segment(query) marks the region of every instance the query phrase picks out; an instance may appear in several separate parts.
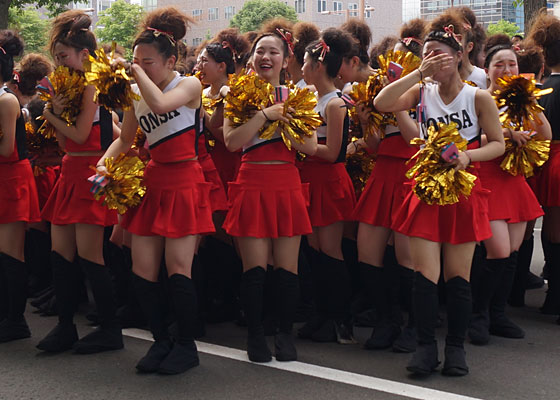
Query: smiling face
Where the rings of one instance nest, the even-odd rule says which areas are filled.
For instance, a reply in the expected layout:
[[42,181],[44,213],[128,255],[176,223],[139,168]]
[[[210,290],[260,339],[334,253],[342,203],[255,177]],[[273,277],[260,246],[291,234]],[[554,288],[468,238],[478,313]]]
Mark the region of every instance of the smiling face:
[[433,57],[442,54],[447,54],[453,58],[453,62],[449,66],[448,68],[442,69],[436,72],[432,77],[433,80],[441,82],[447,80],[451,75],[458,74],[458,65],[461,59],[462,55],[462,51],[456,51],[452,48],[446,44],[435,40],[432,40],[425,43],[423,50],[423,58],[429,57]]
[[227,77],[226,70],[226,66],[224,62],[218,64],[214,59],[208,52],[205,48],[200,54],[198,64],[198,68],[201,73],[200,77],[203,83],[207,84],[211,84]]
[[141,67],[151,80],[157,85],[158,85],[168,78],[170,71],[172,71],[175,63],[175,56],[173,55],[167,59],[159,52],[157,47],[152,44],[140,43],[134,49],[133,62]]
[[518,75],[518,68],[517,59],[516,55],[513,50],[509,49],[503,49],[495,53],[490,62],[487,72],[491,82],[491,88],[495,89],[498,85],[497,82],[498,78],[510,75]]
[[57,42],[54,47],[54,52],[53,56],[56,66],[65,66],[72,69],[79,70],[83,70],[83,63],[86,58],[89,54],[89,52],[87,49],[79,50],[73,47],[67,46],[59,42]]
[[284,53],[284,45],[281,39],[274,36],[265,36],[258,41],[252,59],[253,66],[257,74],[262,78],[275,86],[280,86],[280,72],[287,67],[288,59]]

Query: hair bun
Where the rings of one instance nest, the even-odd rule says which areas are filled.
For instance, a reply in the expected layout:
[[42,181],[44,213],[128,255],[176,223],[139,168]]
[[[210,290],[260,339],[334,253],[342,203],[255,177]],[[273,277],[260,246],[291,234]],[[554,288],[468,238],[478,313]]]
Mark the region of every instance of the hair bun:
[[12,57],[16,57],[22,54],[24,48],[24,44],[23,40],[18,34],[11,30],[2,30],[0,33],[0,45],[3,49],[6,54]]
[[175,42],[181,40],[186,34],[189,25],[193,20],[174,7],[162,7],[150,12],[142,22],[142,26],[143,30],[147,30],[150,28],[170,33]]

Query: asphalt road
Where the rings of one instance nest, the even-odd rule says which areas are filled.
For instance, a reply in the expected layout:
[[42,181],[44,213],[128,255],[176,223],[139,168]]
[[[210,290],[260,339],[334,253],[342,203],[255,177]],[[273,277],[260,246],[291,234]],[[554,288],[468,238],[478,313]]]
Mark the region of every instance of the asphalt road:
[[[134,366],[150,346],[148,333],[134,330],[126,331],[125,350],[89,356],[75,355],[69,352],[56,355],[43,354],[34,347],[56,322],[56,318],[44,318],[28,312],[28,321],[33,333],[33,338],[0,345],[0,399],[112,399],[251,399],[308,399],[312,400],[339,399],[512,399],[560,399],[560,326],[555,324],[556,317],[541,315],[538,310],[544,298],[545,289],[528,291],[526,308],[509,310],[509,315],[525,329],[526,337],[518,341],[493,337],[489,345],[482,347],[466,345],[471,374],[462,378],[449,378],[437,373],[426,379],[414,379],[404,370],[410,355],[396,354],[389,351],[367,351],[360,345],[321,344],[297,340],[299,361],[295,363],[274,363],[259,365],[248,362],[244,352],[245,330],[230,323],[207,325],[207,335],[199,344],[201,366],[178,376],[141,375],[135,372]],[[542,255],[537,244],[532,267],[539,274],[543,263]],[[369,336],[370,329],[357,327],[355,334],[362,345]],[[78,328],[82,336],[91,329],[82,318],[78,318]],[[443,328],[438,332],[440,337],[440,359],[443,358]]]

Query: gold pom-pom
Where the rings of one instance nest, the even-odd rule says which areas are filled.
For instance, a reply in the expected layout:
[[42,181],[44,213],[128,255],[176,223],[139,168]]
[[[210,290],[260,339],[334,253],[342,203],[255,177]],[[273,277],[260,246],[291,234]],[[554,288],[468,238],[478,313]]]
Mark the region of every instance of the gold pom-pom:
[[378,56],[379,66],[378,72],[383,76],[388,76],[389,66],[391,62],[398,64],[403,68],[402,72],[400,76],[401,78],[415,71],[419,67],[421,63],[421,59],[415,55],[411,52],[405,52],[389,50],[385,55],[382,54]]
[[230,89],[225,99],[226,103],[224,110],[224,116],[230,120],[233,128],[244,124],[250,119],[254,112],[267,107],[274,103],[274,87],[270,84],[254,74],[245,74],[244,70],[237,74],[232,74],[229,79],[228,84]]
[[542,96],[552,93],[552,88],[542,90],[537,88],[535,78],[528,79],[523,76],[505,76],[496,80],[500,87],[492,94],[499,109],[505,108],[500,112],[500,121],[504,128],[509,128],[520,131],[533,129],[532,121],[540,125],[542,122],[538,116],[544,109],[535,101]]
[[140,96],[133,92],[130,83],[131,79],[126,72],[124,65],[120,64],[114,66],[116,43],[113,41],[111,55],[107,56],[102,48],[95,51],[96,58],[89,54],[89,58],[84,63],[86,84],[95,86],[96,90],[93,101],[111,111],[117,109],[121,109],[125,111],[130,110],[133,106],[133,100],[140,101]]
[[[47,107],[52,108],[52,99],[53,95],[60,95],[67,100],[67,105],[62,112],[59,117],[67,123],[68,127],[74,125],[77,117],[81,111],[82,99],[86,83],[83,73],[79,71],[70,69],[64,66],[59,66],[49,75],[48,79],[52,87],[53,93],[48,88],[38,87],[39,96],[42,100],[47,102]],[[55,137],[55,128],[42,116],[37,118],[44,121],[38,132],[48,138]]]
[[132,149],[137,150],[143,147],[144,147],[146,139],[146,135],[143,130],[139,127],[138,126],[133,143],[131,147]]
[[[373,169],[375,164],[375,159],[364,150],[360,150],[353,154],[347,154],[346,159],[346,169],[352,181],[356,197],[358,199],[365,187]],[[352,141],[356,140],[358,138],[352,138]]]
[[538,140],[533,138],[528,141],[523,146],[519,146],[509,138],[505,138],[505,155],[500,165],[503,170],[514,176],[521,174],[528,178],[534,175],[535,169],[542,166],[549,159],[550,145],[550,140]]
[[415,159],[415,165],[407,171],[406,176],[415,180],[413,190],[418,198],[428,204],[446,205],[458,203],[461,196],[470,196],[476,176],[463,170],[456,170],[441,158],[441,153],[446,145],[455,143],[459,151],[465,151],[467,147],[467,142],[460,134],[455,123],[447,125],[438,122],[437,127],[432,125],[428,129],[428,139],[414,138],[410,144],[422,146],[420,150],[413,156],[409,162]]
[[386,125],[393,122],[394,115],[391,113],[387,114],[378,112],[375,108],[373,102],[378,93],[382,90],[384,85],[382,75],[377,72],[369,77],[367,81],[358,83],[352,86],[352,89],[349,95],[356,105],[356,107],[350,108],[350,116],[356,125],[360,123],[357,111],[357,105],[363,105],[369,108],[371,111],[369,112],[367,125],[361,128],[365,139],[366,139],[376,131],[382,131],[382,128]]
[[[108,181],[106,185],[95,192],[93,197],[97,200],[103,199],[103,203],[107,208],[117,210],[118,214],[123,214],[130,208],[139,205],[146,191],[146,187],[143,183],[143,179],[145,164],[137,156],[129,157],[122,153],[115,159],[109,157],[105,159],[105,165],[107,172],[104,176]],[[94,166],[90,168],[96,170]]]
[[47,137],[35,130],[31,122],[26,122],[25,126],[26,130],[26,137],[27,149],[29,153],[30,159],[33,160],[47,153],[51,153],[53,152],[59,155],[63,155],[63,151],[61,150],[55,137]]

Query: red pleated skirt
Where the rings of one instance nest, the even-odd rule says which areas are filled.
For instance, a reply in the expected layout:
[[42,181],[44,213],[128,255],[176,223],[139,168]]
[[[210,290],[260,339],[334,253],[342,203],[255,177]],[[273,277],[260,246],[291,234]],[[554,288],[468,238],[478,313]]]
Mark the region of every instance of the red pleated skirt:
[[307,209],[309,196],[307,184],[302,184],[298,170],[293,164],[256,164],[244,162],[241,166],[236,181],[229,184],[228,195],[230,207],[223,226],[227,233],[233,236],[242,237],[272,238],[297,236],[312,233],[312,228]]
[[377,159],[376,163],[354,211],[353,219],[370,225],[384,227],[392,230],[395,217],[403,203],[406,196],[410,190],[410,184],[405,184],[412,181],[405,176],[407,170],[412,166],[406,164],[406,159],[383,155],[379,155]]
[[79,223],[94,225],[109,226],[117,224],[117,214],[115,210],[110,210],[99,201],[95,200],[90,190],[92,185],[87,179],[95,173],[89,166],[95,166],[100,156],[74,156],[64,155],[60,175],[41,213],[42,219],[57,225],[63,225]]
[[508,223],[515,223],[534,220],[544,214],[538,201],[523,175],[514,176],[501,169],[500,164],[504,158],[502,156],[497,159],[480,163],[479,178],[483,187],[491,191],[488,202],[488,214],[490,221],[497,220],[504,220]]
[[205,180],[211,184],[210,199],[212,211],[227,211],[227,199],[224,185],[212,159],[210,155],[206,152],[199,155],[199,162],[202,168]]
[[6,163],[0,163],[0,224],[4,224],[16,222],[37,222],[41,221],[39,209],[38,194],[31,166],[28,159]]
[[35,176],[35,181],[37,189],[38,194],[39,206],[42,211],[53,189],[60,174],[60,166],[45,166],[47,167],[42,167],[40,173]]
[[[407,236],[421,238],[435,242],[457,244],[486,240],[492,236],[488,215],[488,199],[490,192],[482,187],[479,179],[477,179],[469,197],[462,196],[457,204],[441,206],[437,205],[430,205],[420,200],[411,189],[406,196],[401,208],[396,215],[392,229]],[[469,168],[468,172],[478,175],[475,168]]]
[[229,183],[235,181],[241,164],[241,152],[230,152],[225,146],[225,144],[215,139],[215,144],[210,154],[225,188],[227,193]]
[[327,226],[340,221],[348,221],[352,220],[352,211],[356,204],[355,194],[351,179],[346,170],[343,163],[334,163],[303,162],[299,170],[302,182],[309,184],[309,197],[310,199],[308,209],[310,219],[312,227],[318,227]]
[[543,166],[537,178],[536,191],[537,197],[540,203],[544,207],[560,207],[560,143],[553,143],[552,142],[548,161]]
[[211,183],[206,182],[199,162],[195,160],[175,163],[159,163],[151,160],[146,167],[144,174],[144,182],[146,186],[146,192],[140,206],[130,209],[123,217],[121,224],[123,228],[134,234],[142,236],[161,236],[169,238],[178,238],[190,235],[214,233],[214,225],[212,219],[212,210],[210,198]]

